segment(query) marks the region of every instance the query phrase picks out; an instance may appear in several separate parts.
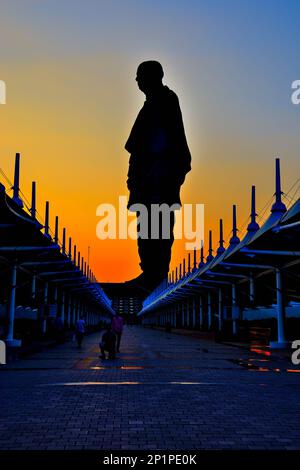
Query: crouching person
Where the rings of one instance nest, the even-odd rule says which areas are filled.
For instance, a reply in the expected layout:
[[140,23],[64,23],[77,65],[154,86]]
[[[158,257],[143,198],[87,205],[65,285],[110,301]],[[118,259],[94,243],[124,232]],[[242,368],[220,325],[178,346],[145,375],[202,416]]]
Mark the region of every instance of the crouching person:
[[116,334],[112,331],[111,326],[112,325],[109,325],[106,330],[102,337],[101,341],[99,345],[101,353],[100,359],[106,359],[106,355],[105,352],[108,352],[108,358],[111,359],[115,359],[116,349]]

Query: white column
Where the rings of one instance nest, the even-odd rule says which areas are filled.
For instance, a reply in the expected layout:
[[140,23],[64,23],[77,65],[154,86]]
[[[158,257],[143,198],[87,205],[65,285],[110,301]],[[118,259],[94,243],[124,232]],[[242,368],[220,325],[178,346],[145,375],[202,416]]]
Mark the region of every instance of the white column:
[[237,333],[237,324],[236,320],[238,319],[238,313],[237,308],[238,310],[236,299],[236,285],[234,284],[232,284],[232,331],[233,335],[236,335]]
[[211,294],[209,291],[208,296],[208,329],[211,329],[212,325],[212,301]]
[[31,300],[35,300],[36,298],[36,274],[34,274],[32,278],[31,287]]
[[194,329],[196,325],[196,301],[194,296],[193,299],[193,310],[192,315],[193,313],[192,321],[192,325]]
[[187,307],[186,312],[186,326],[189,327],[190,325],[190,317],[189,313],[190,315],[189,308],[189,302],[187,299],[186,303]]
[[78,300],[77,309],[77,320],[79,319],[82,314],[82,304],[80,300]]
[[199,299],[199,328],[201,329],[203,325],[203,307],[202,296],[200,296]]
[[66,311],[66,322],[68,327],[70,327],[70,315],[71,301],[70,296],[69,294],[65,300],[66,306],[65,313]]
[[276,282],[277,304],[277,341],[270,343],[270,347],[275,349],[286,348],[290,345],[289,344],[285,337],[285,309],[282,288],[283,290],[282,281],[282,273],[280,269],[276,269]]
[[54,286],[53,300],[56,307],[56,316],[58,316],[58,310],[57,295],[57,286]]
[[220,332],[222,328],[223,311],[222,298],[222,290],[220,287],[218,290],[218,328]]
[[75,324],[75,299],[72,295],[71,298],[71,323],[73,327]]
[[18,265],[14,264],[11,269],[10,290],[9,300],[8,307],[8,330],[6,340],[6,345],[11,346],[17,347],[21,346],[21,341],[14,339],[14,330],[15,308],[16,285],[17,277],[17,266]]
[[43,295],[43,309],[42,328],[42,333],[45,334],[47,330],[47,320],[45,307],[48,303],[48,282],[45,282],[44,286]]
[[250,302],[253,303],[254,303],[255,299],[255,289],[254,278],[252,274],[251,274],[249,279],[250,283],[249,288]]
[[78,300],[76,297],[74,300],[74,325],[75,327],[78,317],[77,319],[78,311]]
[[64,324],[65,316],[65,294],[64,290],[62,290],[61,305],[61,319]]

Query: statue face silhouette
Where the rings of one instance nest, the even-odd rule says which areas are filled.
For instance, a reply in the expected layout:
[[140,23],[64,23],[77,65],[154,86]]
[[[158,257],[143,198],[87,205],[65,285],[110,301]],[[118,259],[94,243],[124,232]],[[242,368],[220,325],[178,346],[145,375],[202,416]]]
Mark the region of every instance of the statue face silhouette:
[[155,83],[149,76],[147,77],[144,73],[138,72],[137,73],[136,79],[138,86],[138,88],[143,92],[146,94],[150,92],[155,87]]
[[154,61],[146,61],[139,65],[137,72],[136,79],[139,89],[146,94],[148,94],[162,85],[163,71],[162,67],[158,62]]

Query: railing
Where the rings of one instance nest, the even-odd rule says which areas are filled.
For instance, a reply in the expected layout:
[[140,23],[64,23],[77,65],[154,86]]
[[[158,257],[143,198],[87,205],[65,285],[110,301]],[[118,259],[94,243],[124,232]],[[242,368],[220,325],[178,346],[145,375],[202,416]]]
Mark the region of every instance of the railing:
[[[222,335],[230,323],[230,335],[235,338],[238,333],[238,326],[243,318],[243,310],[276,303],[277,315],[277,339],[270,344],[274,347],[287,347],[285,327],[285,307],[289,300],[299,301],[300,247],[300,199],[295,198],[299,188],[299,178],[287,195],[281,192],[280,161],[276,158],[275,175],[275,199],[268,216],[262,225],[258,226],[255,202],[255,186],[251,191],[251,213],[246,233],[241,240],[238,236],[236,206],[233,206],[233,217],[231,237],[226,249],[224,247],[222,218],[220,223],[219,243],[217,249],[213,251],[212,232],[209,230],[209,239],[208,254],[205,260],[202,246],[200,250],[200,257],[198,261],[196,249],[193,254],[193,265],[191,265],[191,255],[188,253],[187,268],[185,258],[177,269],[172,272],[166,280],[146,298],[139,316],[145,324],[171,325],[175,327],[209,330],[214,329]],[[290,203],[288,211],[282,197]],[[263,216],[267,212],[264,207]],[[293,190],[293,197],[289,195]]]
[[[15,338],[15,326],[20,306],[26,307],[21,311],[29,313],[31,319],[36,313],[36,320],[40,334],[45,335],[55,320],[59,318],[66,328],[71,328],[80,317],[85,317],[87,325],[93,327],[101,321],[106,322],[114,313],[109,299],[99,284],[91,268],[90,260],[86,261],[75,244],[73,245],[72,237],[67,238],[66,228],[59,229],[59,218],[55,216],[55,226],[53,232],[50,227],[49,218],[50,205],[48,200],[45,204],[45,214],[44,221],[37,211],[36,192],[36,183],[32,182],[32,192],[30,204],[20,189],[20,155],[16,154],[14,178],[13,186],[1,169],[1,173],[9,185],[8,189],[0,182],[0,277],[1,281],[0,300],[0,324],[4,338],[8,346],[20,346],[20,340]],[[22,331],[18,331],[18,337],[22,336]],[[12,189],[12,196],[7,194]]]

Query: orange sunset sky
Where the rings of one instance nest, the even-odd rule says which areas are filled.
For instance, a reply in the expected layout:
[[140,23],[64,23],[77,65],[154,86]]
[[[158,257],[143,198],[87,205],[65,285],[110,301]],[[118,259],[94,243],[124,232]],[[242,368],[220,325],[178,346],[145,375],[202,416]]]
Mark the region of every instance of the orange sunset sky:
[[[209,1],[109,1],[23,1],[12,5],[8,0],[0,3],[1,26],[0,31],[1,56],[0,79],[5,81],[7,88],[7,103],[0,106],[0,168],[12,179],[15,152],[21,152],[21,188],[30,200],[31,181],[37,181],[38,210],[43,216],[46,199],[50,201],[52,228],[55,214],[86,258],[88,245],[91,250],[91,266],[99,281],[124,281],[139,274],[136,242],[132,240],[98,240],[96,236],[96,208],[101,202],[116,204],[120,195],[127,195],[126,178],[129,156],[123,147],[137,113],[144,101],[144,96],[137,88],[135,80],[136,67],[142,60],[155,59],[161,62],[165,71],[164,82],[179,95],[186,131],[192,155],[192,171],[188,174],[182,193],[182,203],[205,203],[205,234],[212,228],[216,245],[219,217],[224,219],[224,239],[230,235],[232,204],[237,204],[239,225],[244,224],[249,214],[251,184],[257,186],[257,211],[261,209],[274,193],[274,158],[280,155],[284,192],[299,178],[300,108],[291,103],[291,82],[300,78],[296,37],[299,7],[291,1],[288,16],[283,2]],[[174,243],[172,269],[186,256],[184,240]],[[261,10],[257,16],[258,2]]]

